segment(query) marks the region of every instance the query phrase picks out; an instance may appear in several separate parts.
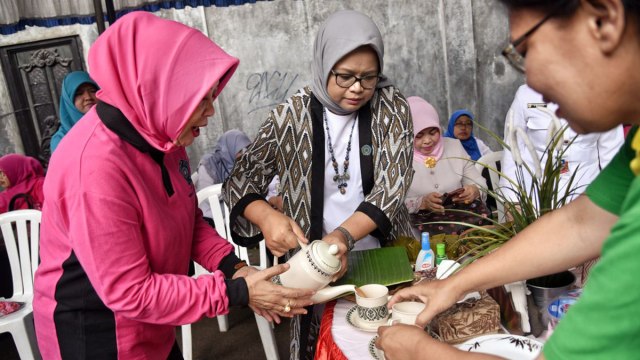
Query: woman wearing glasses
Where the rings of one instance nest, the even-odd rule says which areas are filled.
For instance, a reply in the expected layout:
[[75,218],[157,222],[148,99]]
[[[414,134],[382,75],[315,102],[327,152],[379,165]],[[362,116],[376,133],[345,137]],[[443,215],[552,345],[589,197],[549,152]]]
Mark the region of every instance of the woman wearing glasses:
[[[416,322],[424,326],[438,313],[446,309],[468,292],[565,270],[599,256],[600,260],[592,270],[581,297],[561,321],[543,348],[538,359],[632,359],[638,356],[640,329],[640,294],[637,276],[640,266],[637,256],[640,250],[640,183],[636,176],[640,173],[640,134],[635,125],[620,151],[587,189],[586,193],[567,205],[542,217],[495,252],[474,263],[450,278],[402,290],[390,301],[389,306],[405,298],[419,298],[428,305]],[[543,95],[544,101],[558,104],[557,115],[566,119],[573,130],[580,134],[608,131],[625,122],[640,123],[640,71],[640,2],[627,0],[551,1],[531,1],[501,0],[509,6],[511,34],[515,41],[506,53],[521,69],[525,70],[524,56],[515,54],[526,54],[526,72],[528,84]],[[465,353],[445,344],[433,340],[417,327],[399,325],[380,328],[377,344],[391,358],[411,358],[420,349],[429,349],[422,358],[446,359],[477,355]]]
[[431,235],[445,233],[460,233],[469,227],[452,223],[446,224],[437,222],[469,222],[477,225],[490,224],[482,217],[456,211],[444,211],[448,209],[464,210],[487,216],[489,212],[483,202],[487,195],[479,189],[486,189],[486,182],[467,154],[460,141],[442,136],[438,113],[435,108],[424,99],[415,96],[407,98],[411,111],[415,133],[414,144],[414,156],[412,165],[415,172],[415,176],[405,199],[405,203],[411,215],[411,219],[418,236],[421,231],[428,231]]
[[447,130],[443,136],[460,140],[465,150],[472,160],[477,160],[482,156],[493,151],[480,139],[475,137],[473,133],[474,117],[470,110],[462,109],[454,112],[450,117]]
[[[241,245],[249,245],[265,237],[267,245],[275,255],[292,254],[301,242],[318,239],[338,245],[342,263],[341,277],[347,269],[346,256],[347,251],[379,247],[403,235],[412,236],[407,209],[402,202],[413,177],[411,165],[413,133],[409,108],[404,97],[383,74],[383,42],[379,30],[369,17],[356,11],[340,11],[330,16],[320,27],[314,45],[313,84],[302,89],[271,111],[255,140],[239,160],[225,185],[226,199],[230,204],[233,239]],[[292,327],[291,359],[306,358],[313,353],[315,340],[307,341],[312,321],[310,316],[295,318]],[[283,213],[274,210],[264,199],[268,184],[275,175],[280,176],[280,188],[283,198]]]

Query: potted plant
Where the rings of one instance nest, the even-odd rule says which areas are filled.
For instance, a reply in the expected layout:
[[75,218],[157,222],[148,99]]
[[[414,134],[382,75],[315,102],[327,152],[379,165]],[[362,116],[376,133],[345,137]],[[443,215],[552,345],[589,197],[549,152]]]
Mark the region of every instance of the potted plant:
[[[490,226],[479,226],[468,224],[469,229],[460,235],[456,241],[458,260],[462,265],[456,271],[499,248],[517,234],[543,215],[561,207],[570,201],[581,190],[577,184],[575,170],[564,183],[560,181],[563,170],[565,153],[575,138],[565,145],[564,136],[567,126],[562,126],[558,118],[549,110],[542,108],[551,118],[551,125],[548,131],[549,136],[542,158],[539,157],[532,143],[524,130],[513,126],[513,115],[511,111],[507,114],[506,135],[504,140],[481,126],[477,125],[493,137],[507,150],[511,151],[516,165],[515,178],[511,178],[504,173],[489,165],[476,162],[501,176],[508,185],[492,190],[482,189],[504,207],[507,220],[492,218]],[[570,272],[548,275],[549,282],[543,277],[536,279],[541,284],[538,288],[550,285],[548,290],[553,291],[552,283],[558,278],[564,279],[566,275],[574,277]],[[518,145],[522,142],[533,160],[531,165],[523,161]],[[510,296],[504,296],[501,303],[501,309],[509,308],[514,309]],[[503,316],[511,315],[517,317],[506,323],[522,324],[519,316],[515,312],[505,310]],[[526,332],[530,330],[530,326],[508,327],[512,330]],[[537,289],[539,298],[546,296],[545,289]],[[492,290],[502,290],[500,287]]]
[[[511,111],[507,114],[506,139],[502,139],[494,133],[478,124],[478,126],[492,136],[507,150],[511,151],[516,164],[515,179],[488,165],[475,161],[506,180],[508,186],[491,190],[483,188],[486,193],[504,206],[508,221],[503,222],[496,218],[489,219],[492,225],[484,226],[458,222],[439,222],[466,225],[469,229],[461,234],[454,247],[459,248],[458,255],[463,267],[498,248],[541,216],[568,203],[580,189],[576,184],[575,177],[578,171],[574,171],[563,188],[560,180],[564,164],[563,158],[567,149],[574,141],[564,144],[564,133],[567,128],[562,126],[555,114],[545,108],[541,108],[552,120],[548,133],[550,134],[542,159],[538,155],[524,129],[513,127],[513,115]],[[532,166],[523,161],[519,148],[518,143],[523,143],[533,159]],[[482,216],[463,210],[447,210],[461,212],[471,215]]]

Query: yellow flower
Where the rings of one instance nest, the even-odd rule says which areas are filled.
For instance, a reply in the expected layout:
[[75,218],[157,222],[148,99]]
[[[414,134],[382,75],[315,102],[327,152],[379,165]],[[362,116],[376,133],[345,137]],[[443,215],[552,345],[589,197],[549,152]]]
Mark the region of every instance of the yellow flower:
[[631,145],[633,149],[636,153],[636,157],[630,162],[630,167],[632,171],[636,176],[640,174],[640,131],[637,131],[632,141]]
[[428,168],[433,168],[436,166],[437,162],[436,158],[434,157],[428,156],[424,161],[425,166]]

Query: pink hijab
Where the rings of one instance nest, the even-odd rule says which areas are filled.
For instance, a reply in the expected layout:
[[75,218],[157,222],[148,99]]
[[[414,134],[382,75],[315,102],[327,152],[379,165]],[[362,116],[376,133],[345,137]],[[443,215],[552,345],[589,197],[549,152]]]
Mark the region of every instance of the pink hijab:
[[[17,154],[8,154],[0,158],[0,171],[4,172],[11,185],[0,194],[0,213],[7,212],[10,200],[13,196],[23,193],[31,195],[37,204],[33,204],[39,207],[42,203],[42,186],[44,179],[44,173],[42,165],[34,158]],[[16,209],[24,208],[24,201],[21,200],[16,202]]]
[[[207,93],[219,81],[216,98],[238,66],[239,61],[225,52],[199,31],[177,22],[160,18],[148,12],[136,11],[122,17],[105,31],[96,41],[89,51],[89,63],[92,78],[98,83],[101,89],[97,93],[98,99],[119,109],[148,143],[162,152],[170,152],[178,148],[173,143],[184,127],[190,116]],[[164,46],[152,46],[160,42]]]
[[[414,130],[414,135],[427,128],[436,127],[440,130],[440,140],[435,146],[430,156],[436,158],[434,159],[439,160],[443,154],[444,148],[442,132],[437,111],[432,105],[422,98],[415,96],[407,98],[413,120]],[[414,159],[423,162],[427,157],[414,148]]]

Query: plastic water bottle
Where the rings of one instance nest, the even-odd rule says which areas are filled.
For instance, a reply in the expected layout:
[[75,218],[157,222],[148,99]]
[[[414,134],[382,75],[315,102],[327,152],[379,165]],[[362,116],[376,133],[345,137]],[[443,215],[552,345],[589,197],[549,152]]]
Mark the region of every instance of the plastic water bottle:
[[445,249],[445,244],[443,243],[440,243],[436,244],[436,265],[440,265],[443,259],[444,260],[448,259]]
[[428,232],[423,232],[421,236],[421,249],[416,259],[415,271],[419,271],[428,270],[434,267],[434,254],[430,247],[429,234]]

